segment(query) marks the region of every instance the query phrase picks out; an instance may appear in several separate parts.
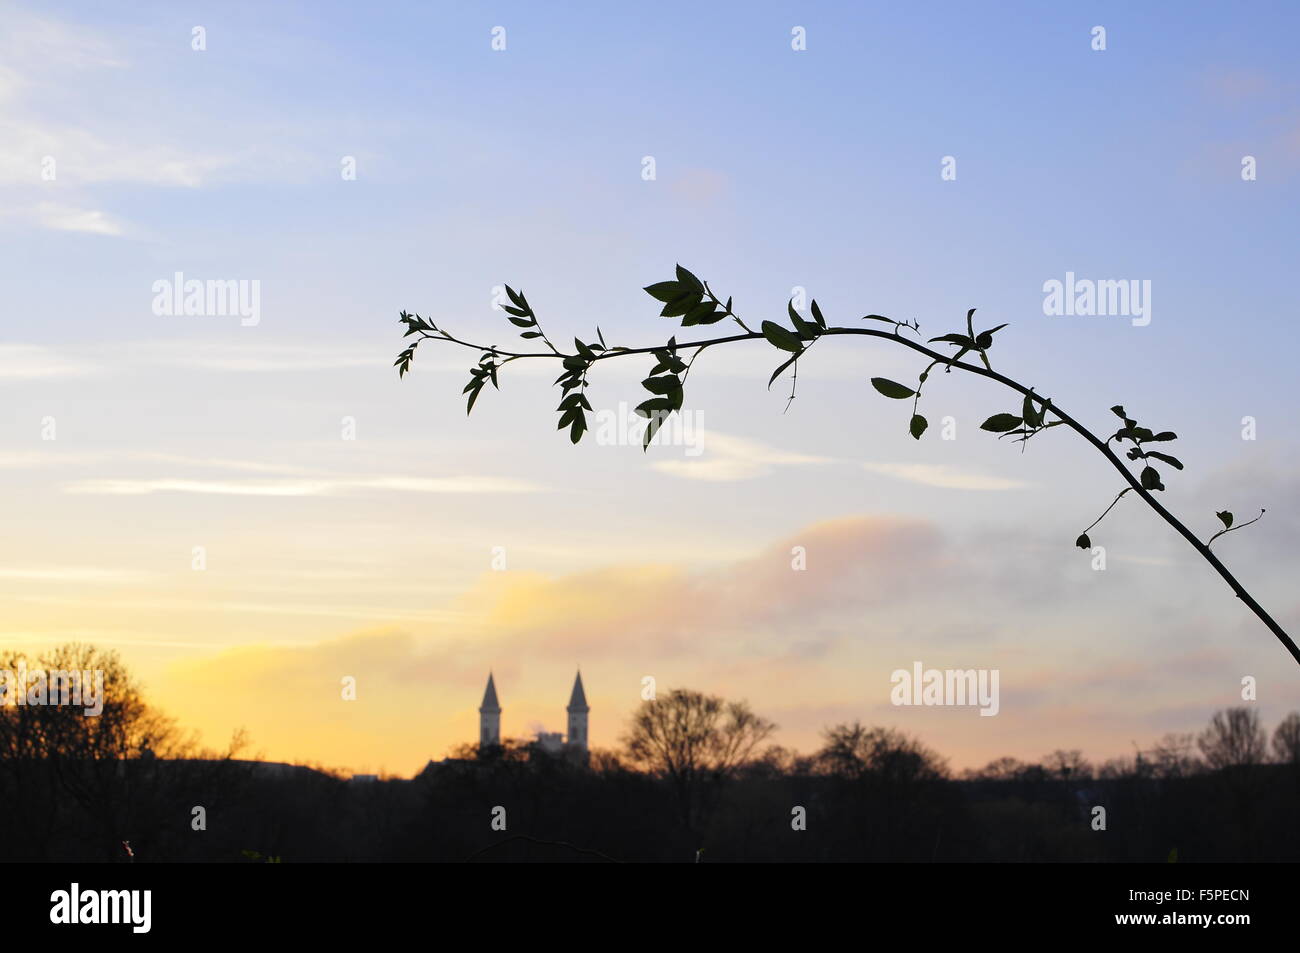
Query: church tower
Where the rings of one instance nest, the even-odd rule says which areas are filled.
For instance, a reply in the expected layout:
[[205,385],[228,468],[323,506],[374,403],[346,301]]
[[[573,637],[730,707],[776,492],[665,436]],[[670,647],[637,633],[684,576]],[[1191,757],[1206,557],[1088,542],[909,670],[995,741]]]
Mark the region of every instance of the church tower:
[[502,709],[499,704],[492,674],[490,673],[482,703],[479,709],[480,715],[480,749],[500,745],[500,717]]
[[578,749],[585,753],[588,747],[588,714],[590,710],[586,700],[580,670],[575,680],[567,710],[568,716],[568,729],[567,740],[569,748]]

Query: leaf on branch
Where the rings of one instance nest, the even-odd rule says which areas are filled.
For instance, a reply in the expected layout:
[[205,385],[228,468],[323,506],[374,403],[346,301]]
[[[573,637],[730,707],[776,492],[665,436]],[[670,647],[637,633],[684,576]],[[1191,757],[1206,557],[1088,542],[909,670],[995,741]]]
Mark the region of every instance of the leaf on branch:
[[1028,427],[1035,428],[1041,427],[1043,422],[1043,417],[1041,412],[1037,408],[1032,398],[1032,389],[1030,394],[1025,396],[1022,407],[1022,415],[1024,422]]
[[800,316],[793,307],[793,298],[787,304],[789,316],[801,340],[809,341],[814,340],[818,337],[821,331],[821,326],[813,322],[807,321]]
[[679,264],[676,267],[676,274],[678,281],[684,288],[688,288],[702,296],[706,290],[702,281]]
[[973,349],[975,344],[970,337],[956,333],[951,333],[930,339],[929,343],[942,342],[957,345],[969,349]]
[[1077,538],[1075,545],[1079,548],[1087,550],[1090,549],[1092,544],[1088,535],[1084,533]]
[[911,419],[909,431],[914,438],[919,440],[928,427],[928,420],[923,416],[918,414],[914,414]]
[[413,346],[402,351],[394,363],[399,369],[399,379],[403,377],[408,371],[415,352],[415,344]]
[[573,444],[577,444],[580,440],[587,428],[585,416],[579,414],[573,421],[570,430],[570,439]]
[[802,346],[797,336],[785,328],[765,319],[761,326],[762,333],[771,344],[785,351],[797,353],[802,350]]
[[827,325],[822,313],[815,299],[813,299],[810,304],[810,309],[814,319],[821,328],[825,329]]
[[673,317],[682,316],[700,304],[702,295],[689,289],[665,305],[660,314],[665,317]]
[[1140,483],[1143,488],[1149,490],[1164,490],[1165,488],[1161,481],[1158,471],[1149,466],[1143,469],[1140,476]]
[[1216,516],[1224,523],[1225,529],[1232,528],[1234,518],[1232,513],[1228,511],[1216,512]]
[[713,324],[723,319],[726,315],[717,311],[714,302],[710,300],[706,300],[693,307],[683,316],[682,327]]
[[665,281],[646,286],[644,290],[657,300],[666,303],[670,302],[682,295],[683,290],[679,283],[674,281]]
[[777,367],[769,379],[768,386],[769,391],[771,386],[779,376],[797,360],[800,355],[796,354],[789,358]]
[[1147,451],[1144,456],[1158,459],[1168,464],[1178,470],[1183,470],[1184,466],[1178,459],[1173,456],[1153,451]]
[[665,395],[675,390],[680,390],[682,385],[680,379],[674,374],[646,378],[641,383],[644,388],[654,394]]
[[505,285],[504,287],[512,303],[519,308],[527,310],[527,304],[522,292],[515,292],[509,285]]
[[906,386],[891,380],[880,377],[873,377],[870,382],[878,392],[887,397],[894,399],[904,399],[914,396],[916,391]]
[[467,416],[469,415],[483,387],[483,378],[479,378],[468,384],[462,393],[468,392],[469,396],[467,406]]
[[1007,413],[1000,413],[990,417],[981,425],[980,429],[991,432],[1004,433],[1011,431],[1023,424],[1023,418]]
[[977,349],[988,349],[993,344],[993,336],[997,331],[1009,326],[1005,323],[980,333],[975,340]]

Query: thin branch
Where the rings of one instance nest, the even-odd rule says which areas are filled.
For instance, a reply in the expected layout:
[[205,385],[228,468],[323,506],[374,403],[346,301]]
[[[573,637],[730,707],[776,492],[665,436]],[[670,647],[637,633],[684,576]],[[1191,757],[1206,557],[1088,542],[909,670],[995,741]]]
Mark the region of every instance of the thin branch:
[[1223,529],[1210,538],[1205,544],[1207,549],[1218,538],[1228,533],[1245,527],[1259,521],[1265,513],[1265,509],[1261,509],[1259,516],[1245,523]]
[[1103,520],[1124,495],[1132,490],[1132,487],[1127,487],[1120,492],[1102,514],[1082,532],[1084,536],[1094,527]]

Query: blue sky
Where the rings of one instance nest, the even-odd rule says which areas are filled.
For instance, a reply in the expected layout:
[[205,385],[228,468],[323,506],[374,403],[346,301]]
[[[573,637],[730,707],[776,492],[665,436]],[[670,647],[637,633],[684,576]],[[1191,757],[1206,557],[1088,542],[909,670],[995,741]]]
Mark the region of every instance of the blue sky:
[[[466,421],[459,393],[474,355],[423,348],[410,379],[396,380],[397,311],[416,310],[475,340],[509,340],[491,289],[521,285],[557,341],[600,325],[613,343],[656,344],[673,330],[639,289],[684,263],[734,299],[744,319],[780,318],[794,287],[806,288],[836,324],[873,312],[919,319],[927,337],[958,329],[969,306],[983,327],[1003,323],[994,362],[1101,429],[1116,401],[1159,429],[1176,429],[1187,472],[1168,476],[1168,504],[1208,536],[1218,508],[1267,518],[1216,546],[1285,625],[1300,626],[1291,573],[1300,489],[1294,407],[1295,216],[1300,175],[1300,82],[1292,47],[1300,12],[1290,5],[921,5],[667,4],[652,6],[220,4],[6,6],[0,91],[7,311],[0,342],[0,478],[17,506],[0,552],[0,586],[23,607],[1,638],[23,645],[81,635],[120,647],[164,702],[212,736],[242,722],[274,753],[405,770],[465,736],[484,668],[496,664],[531,718],[554,721],[545,692],[584,662],[597,743],[611,743],[648,665],[669,681],[745,696],[783,725],[782,743],[807,748],[832,718],[892,719],[961,760],[1058,746],[1111,755],[1130,738],[1198,727],[1244,674],[1275,673],[1266,721],[1300,702],[1287,659],[1177,538],[1128,500],[1095,535],[1111,552],[1106,574],[1068,545],[1119,489],[1104,463],[1064,433],[1046,435],[1023,454],[976,431],[984,415],[1014,407],[983,382],[944,377],[924,403],[931,420],[954,416],[959,439],[910,441],[904,410],[870,391],[870,375],[910,379],[921,367],[880,342],[828,341],[800,365],[800,396],[784,415],[785,384],[763,389],[776,352],[760,343],[702,357],[687,397],[706,429],[705,457],[567,442],[554,429],[547,375],[516,366]],[[785,605],[730,624],[725,604],[665,620],[662,651],[565,638],[511,613],[524,595],[565,606],[571,582],[594,572],[608,599],[666,571],[696,600],[701,579],[737,580],[790,540],[843,540],[841,575],[802,614]],[[331,748],[303,728],[278,736],[276,706],[213,694],[212,672],[283,667],[290,647],[315,659],[328,680],[338,644],[371,637],[379,681],[423,659],[431,727],[387,744],[383,710]],[[1011,704],[995,719],[921,721],[879,705],[884,670],[930,658],[1005,670]],[[155,316],[150,285],[179,271],[192,278],[260,281],[261,319]],[[1043,315],[1044,281],[1081,277],[1151,281],[1153,319]],[[964,595],[851,598],[881,539]],[[604,369],[591,396],[600,408],[637,400],[642,366]],[[507,546],[517,588],[487,571],[487,551]],[[194,544],[212,553],[201,585],[188,565]],[[637,629],[615,612],[577,626]],[[1244,416],[1257,418],[1258,440],[1240,439]],[[1258,179],[1241,180],[1244,155],[1257,158]],[[356,420],[357,440],[339,440],[342,418]],[[492,27],[506,28],[506,50],[490,49]],[[57,420],[58,440],[40,440],[44,418]],[[943,157],[956,157],[956,180],[940,178]],[[1106,27],[1106,50],[1090,48],[1095,25]],[[792,28],[806,28],[807,49],[791,49]],[[340,177],[343,157],[356,157],[356,180]]]

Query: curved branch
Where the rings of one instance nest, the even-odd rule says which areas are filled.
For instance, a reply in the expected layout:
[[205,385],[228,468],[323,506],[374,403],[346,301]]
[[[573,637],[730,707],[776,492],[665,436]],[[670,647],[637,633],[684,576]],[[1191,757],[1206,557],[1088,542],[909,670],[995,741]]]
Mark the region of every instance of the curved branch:
[[[992,380],[1020,394],[1040,407],[1045,415],[1049,411],[1103,455],[1150,508],[1187,541],[1227,584],[1234,594],[1260,619],[1295,660],[1300,665],[1300,647],[1254,598],[1210,549],[1186,526],[1160,503],[1105,442],[1047,398],[1034,394],[1032,389],[992,369],[985,355],[980,353],[985,366],[965,363],[931,349],[921,343],[903,337],[895,330],[829,327],[820,330],[819,336],[864,336],[884,339],[903,346],[947,366],[947,370],[957,369]],[[514,353],[461,341],[443,332],[437,335],[422,332],[422,336],[513,358],[539,358],[562,359],[572,355],[544,352]],[[692,342],[677,342],[677,350],[688,350],[747,340],[766,340],[762,333],[749,332]],[[659,347],[609,349],[597,355],[592,362],[630,355],[650,353]]]

